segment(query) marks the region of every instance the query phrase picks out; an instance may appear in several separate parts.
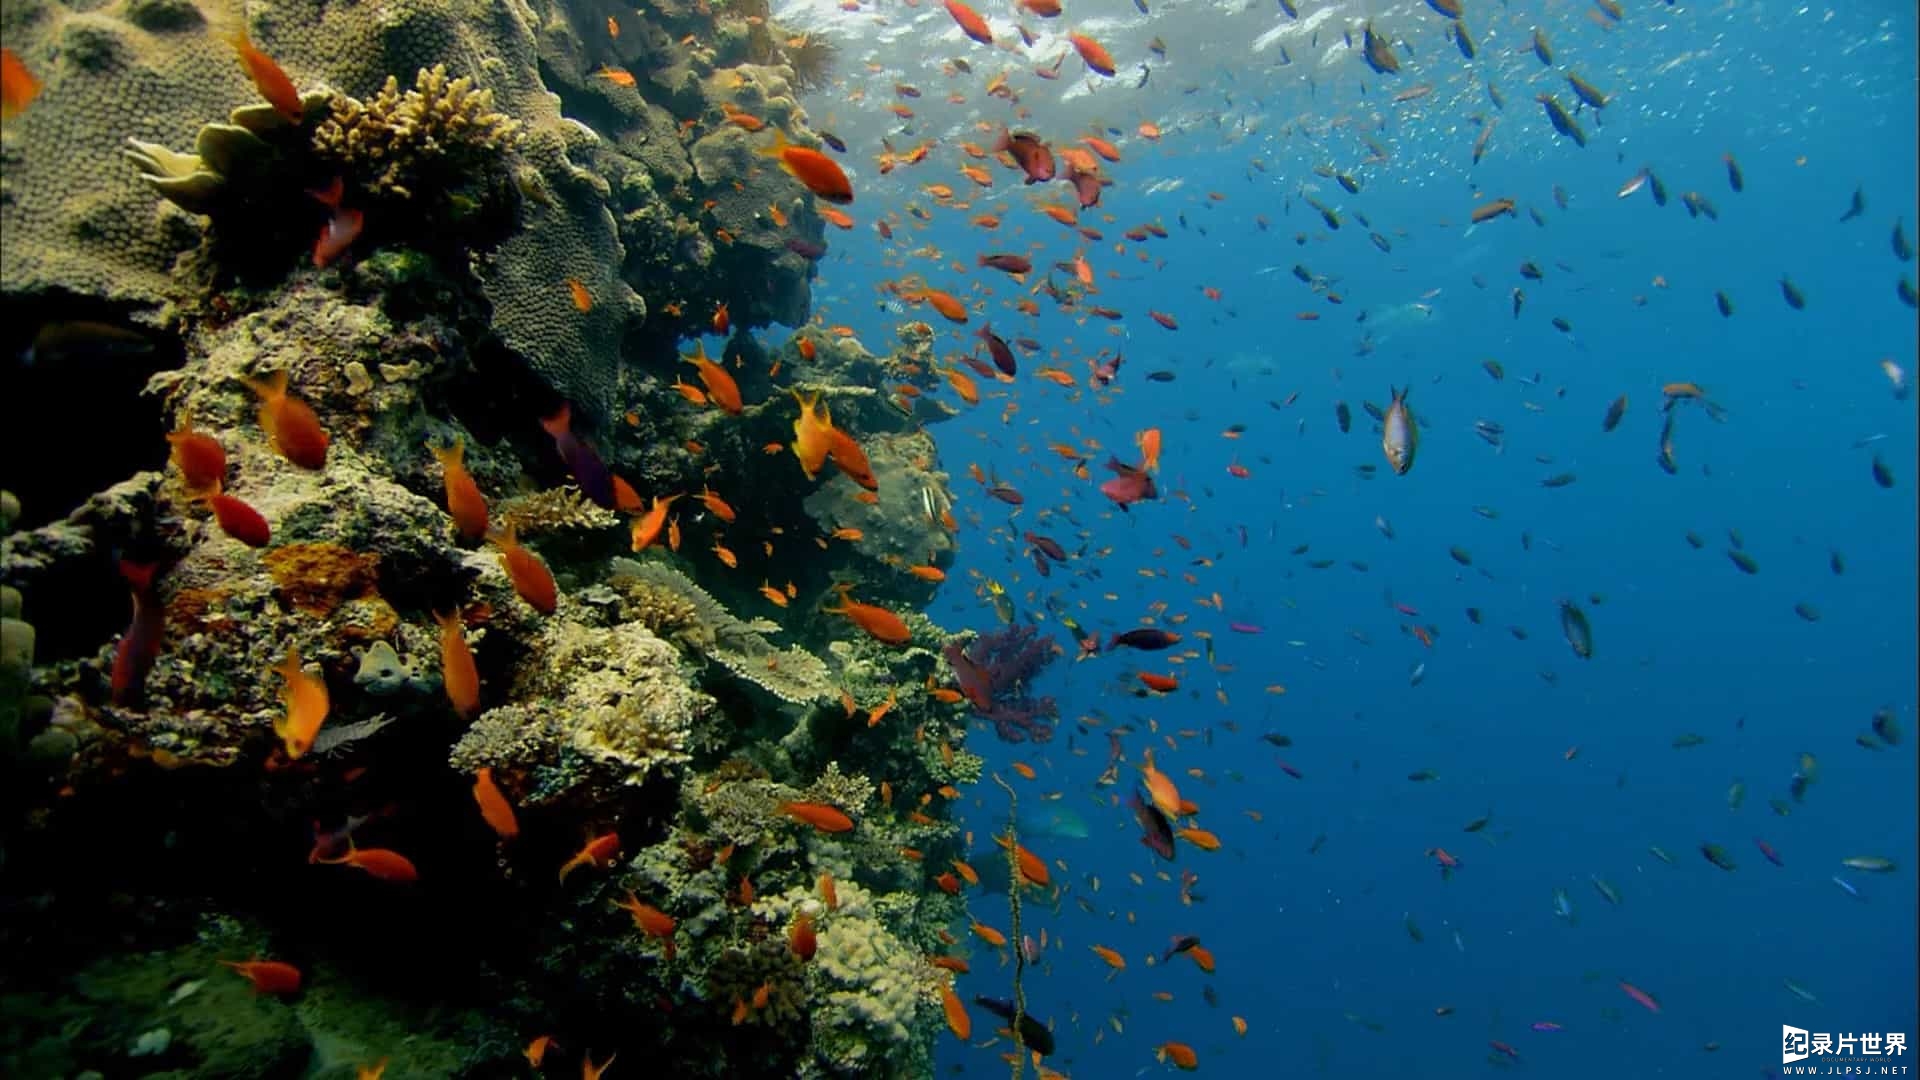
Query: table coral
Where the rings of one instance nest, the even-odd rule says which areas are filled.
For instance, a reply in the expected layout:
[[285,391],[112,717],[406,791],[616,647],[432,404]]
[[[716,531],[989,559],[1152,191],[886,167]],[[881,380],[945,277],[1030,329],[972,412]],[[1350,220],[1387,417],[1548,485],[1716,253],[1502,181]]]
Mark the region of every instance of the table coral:
[[778,624],[741,620],[680,572],[658,559],[644,562],[622,558],[613,560],[612,582],[634,600],[649,617],[666,621],[672,633],[738,679],[750,683],[788,704],[803,704],[827,698],[834,693],[831,675],[823,661],[799,647],[777,648],[763,634],[779,630]]

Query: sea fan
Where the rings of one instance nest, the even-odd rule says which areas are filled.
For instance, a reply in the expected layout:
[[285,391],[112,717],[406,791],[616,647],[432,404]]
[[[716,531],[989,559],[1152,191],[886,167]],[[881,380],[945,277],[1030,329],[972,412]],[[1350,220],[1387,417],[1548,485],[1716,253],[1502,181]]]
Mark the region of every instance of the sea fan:
[[784,50],[787,61],[793,71],[792,86],[797,93],[808,93],[826,88],[832,77],[838,55],[838,47],[824,36],[808,33],[789,39]]

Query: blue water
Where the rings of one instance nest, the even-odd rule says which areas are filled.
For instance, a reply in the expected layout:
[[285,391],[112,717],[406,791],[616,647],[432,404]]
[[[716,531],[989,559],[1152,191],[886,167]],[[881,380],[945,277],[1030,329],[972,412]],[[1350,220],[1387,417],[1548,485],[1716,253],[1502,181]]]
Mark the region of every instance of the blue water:
[[[1215,77],[1200,93],[1264,97],[1276,117],[1257,139],[1230,144],[1205,127],[1126,143],[1097,244],[1082,244],[1000,189],[1009,224],[991,240],[948,210],[898,248],[937,245],[945,258],[905,262],[941,288],[991,287],[985,311],[1002,334],[1037,337],[1085,384],[1085,356],[1124,343],[1127,361],[1111,404],[1026,377],[937,431],[963,520],[962,557],[932,614],[947,627],[996,628],[973,573],[1002,582],[1026,617],[1053,595],[1089,630],[1128,629],[1163,601],[1193,647],[1210,631],[1223,672],[1138,652],[1056,664],[1040,686],[1062,702],[1060,737],[1038,748],[971,740],[1032,804],[1056,791],[1093,826],[1088,840],[1032,840],[1064,892],[1056,911],[1030,892],[1026,927],[1052,944],[1024,982],[1031,1009],[1057,1029],[1055,1066],[1082,1078],[1159,1072],[1154,1046],[1185,1041],[1213,1075],[1469,1076],[1513,1067],[1570,1079],[1618,1072],[1758,1078],[1779,1069],[1778,1028],[1915,1034],[1915,414],[1876,366],[1883,356],[1915,368],[1915,314],[1895,297],[1894,218],[1916,231],[1914,5],[1628,5],[1628,22],[1607,34],[1571,5],[1554,5],[1555,72],[1519,56],[1511,25],[1483,37],[1480,67],[1503,84],[1503,113],[1424,35],[1421,58],[1442,76],[1444,107],[1388,108],[1355,61],[1308,96],[1298,69]],[[1020,287],[986,270],[964,277],[943,265],[1038,238],[1050,260],[1084,248],[1130,337],[1052,310],[1030,320],[1008,310]],[[1161,863],[1142,845],[1123,797],[1148,746],[1226,846]],[[1077,428],[1130,461],[1138,428],[1164,430],[1162,499],[1121,514],[1045,448]],[[823,266],[823,312],[879,347],[898,317],[874,309],[874,288],[903,268],[879,264],[874,241],[842,243]],[[1531,93],[1571,95],[1559,73],[1572,67],[1617,95],[1585,151],[1552,137]],[[1392,476],[1361,404],[1407,385],[1424,434],[1412,472]],[[1656,466],[1662,384],[1695,381],[1727,410],[1724,424],[1682,407],[1673,477]],[[1350,115],[1395,154],[1371,166],[1352,130],[1285,136],[1280,117]],[[1040,580],[1017,539],[1028,528],[1089,551]],[[1561,597],[1577,599],[1594,627],[1591,661],[1568,649],[1555,610]],[[1009,994],[1012,969],[978,948],[962,994]],[[982,839],[1005,820],[1005,795],[985,783],[970,793],[965,818]],[[1219,960],[1211,977],[1184,958],[1149,967],[1174,934],[1198,934]],[[1878,753],[1854,744],[1877,708],[1892,707],[1908,739]],[[899,210],[931,172],[862,195],[862,222]],[[1131,724],[1121,787],[1096,788],[1112,724]],[[942,1065],[994,1076],[1000,1054],[942,1038]],[[1151,701],[1128,695],[1133,670],[1181,673],[1180,691]],[[1431,316],[1408,316],[1355,356],[1361,332],[1432,289]],[[1017,514],[964,477],[974,462],[1027,495]],[[1466,229],[1476,193],[1515,198],[1522,214]],[[1673,201],[1614,194],[1643,163],[1653,165]],[[1484,163],[1468,167],[1474,112],[1502,118]],[[1330,234],[1295,192],[1304,180],[1348,219]],[[1817,755],[1820,778],[1797,803],[1786,792],[1802,751]],[[1366,187],[1353,197],[1308,170],[1323,163],[1354,170]],[[1149,220],[1172,234],[1113,254],[1120,231]],[[1286,272],[1300,262],[1346,299],[1332,306]],[[974,894],[974,916],[1005,929],[1005,897]],[[1895,858],[1891,875],[1842,868],[1855,854]],[[1474,436],[1476,417],[1506,426],[1504,453]],[[1760,566],[1750,577],[1728,560],[1731,529]],[[1681,193],[1710,198],[1720,220],[1688,219]],[[1601,414],[1622,393],[1631,404],[1617,432],[1602,433]],[[1092,944],[1119,949],[1129,966],[1111,981]],[[1423,853],[1437,846],[1464,863],[1448,880]],[[1146,176],[1185,178],[1179,192],[1144,195]],[[1864,217],[1838,224],[1856,184],[1868,198]],[[1721,843],[1739,866],[1725,873],[1698,852]],[[1731,192],[1721,154],[1737,156],[1747,190]],[[1804,312],[1782,302],[1782,273],[1807,294]],[[1199,874],[1193,906],[1179,903],[1180,870]],[[1626,996],[1622,979],[1657,997],[1658,1015]],[[1874,454],[1894,470],[1891,491],[1869,476]],[[1334,401],[1353,407],[1353,432],[1336,431]],[[1572,924],[1552,913],[1556,887],[1575,905]],[[1179,318],[1177,333],[1147,320],[1149,306]],[[1394,243],[1378,252],[1355,210]],[[1609,906],[1588,878],[1609,881],[1623,901]],[[1259,636],[1229,633],[1228,618],[1262,625]],[[1271,371],[1228,369],[1244,353]],[[1196,602],[1218,590],[1225,614]]]

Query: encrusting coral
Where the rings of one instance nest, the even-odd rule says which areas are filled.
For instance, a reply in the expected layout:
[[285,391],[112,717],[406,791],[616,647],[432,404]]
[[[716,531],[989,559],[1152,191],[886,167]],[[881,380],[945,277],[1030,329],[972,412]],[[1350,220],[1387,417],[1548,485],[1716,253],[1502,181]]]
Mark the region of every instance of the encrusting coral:
[[620,786],[638,786],[655,774],[689,760],[698,725],[711,702],[683,680],[678,652],[636,622],[600,629],[551,617],[544,625],[512,691],[513,702],[484,712],[454,746],[449,759],[454,769],[468,774],[484,766],[532,774],[529,804],[545,803],[580,794],[592,801],[610,798]]

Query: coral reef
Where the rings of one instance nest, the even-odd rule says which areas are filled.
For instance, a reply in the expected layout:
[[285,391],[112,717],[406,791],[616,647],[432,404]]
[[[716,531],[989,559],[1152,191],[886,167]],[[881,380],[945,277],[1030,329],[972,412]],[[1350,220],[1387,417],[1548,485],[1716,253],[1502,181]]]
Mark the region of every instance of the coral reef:
[[[772,133],[817,146],[795,96],[832,78],[833,46],[774,26],[763,3],[612,8],[538,0],[479,10],[459,0],[342,5],[296,0],[235,14],[197,0],[21,1],[0,22],[47,89],[0,142],[0,293],[11,312],[146,325],[154,341],[136,408],[166,430],[191,428],[219,444],[221,492],[259,515],[262,534],[235,539],[160,445],[0,542],[0,723],[9,876],[35,885],[0,939],[51,976],[6,1000],[37,1018],[0,1049],[0,1072],[327,1073],[390,1056],[390,1075],[502,1075],[533,1033],[551,1031],[570,1053],[614,1046],[676,1075],[926,1075],[944,974],[923,962],[963,904],[928,887],[926,868],[962,855],[960,831],[931,792],[979,777],[964,722],[927,692],[946,634],[915,610],[934,586],[910,570],[951,561],[948,482],[923,426],[947,413],[872,388],[933,385],[932,333],[910,328],[890,354],[806,327],[780,345],[750,332],[773,321],[805,327],[826,225],[799,183],[758,156]],[[725,494],[740,517],[682,513],[688,546],[626,558],[621,518],[558,482],[563,461],[538,421],[569,401],[578,434],[639,494]],[[877,502],[839,472],[805,483],[790,454],[770,464],[761,447],[791,437],[794,403],[771,374],[776,356],[870,457]],[[450,478],[423,448],[459,438],[494,527],[511,529],[555,579],[551,606],[522,600],[501,552],[449,521]],[[723,303],[736,329],[724,355],[745,399],[739,415],[692,407],[673,390],[678,336],[707,328]],[[287,459],[253,385],[273,375],[328,435],[319,469]],[[905,617],[913,642],[883,647],[820,608],[835,581]],[[280,669],[294,652],[328,705],[305,753],[288,738]],[[300,965],[308,988],[290,1002],[253,996],[218,962],[258,954]],[[292,79],[298,108],[265,105],[227,40],[241,30]],[[131,693],[115,678],[130,608],[159,617],[158,647]],[[418,878],[402,884],[309,857],[353,845],[406,853]],[[855,827],[828,835],[780,809],[795,802],[837,807]],[[343,208],[365,216],[334,259],[314,258]],[[118,559],[155,565],[152,587],[134,591],[113,573]],[[800,913],[818,929],[811,957],[788,943]],[[638,928],[628,891],[671,921]],[[106,1015],[64,1041],[60,1027],[90,1009]],[[840,880],[837,908],[817,896],[821,874]]]
[[1040,635],[1034,625],[1021,623],[980,635],[964,646],[957,642],[948,644],[943,651],[975,713],[990,721],[1004,742],[1049,742],[1059,710],[1051,696],[1033,696],[1029,684],[1060,652],[1052,637]]
[[532,645],[532,653],[510,693],[513,702],[484,712],[454,746],[449,761],[462,774],[489,767],[529,774],[528,805],[544,805],[565,799],[605,802],[622,786],[634,786],[689,759],[696,726],[711,704],[680,677],[678,652],[637,622],[603,629],[550,618]]

